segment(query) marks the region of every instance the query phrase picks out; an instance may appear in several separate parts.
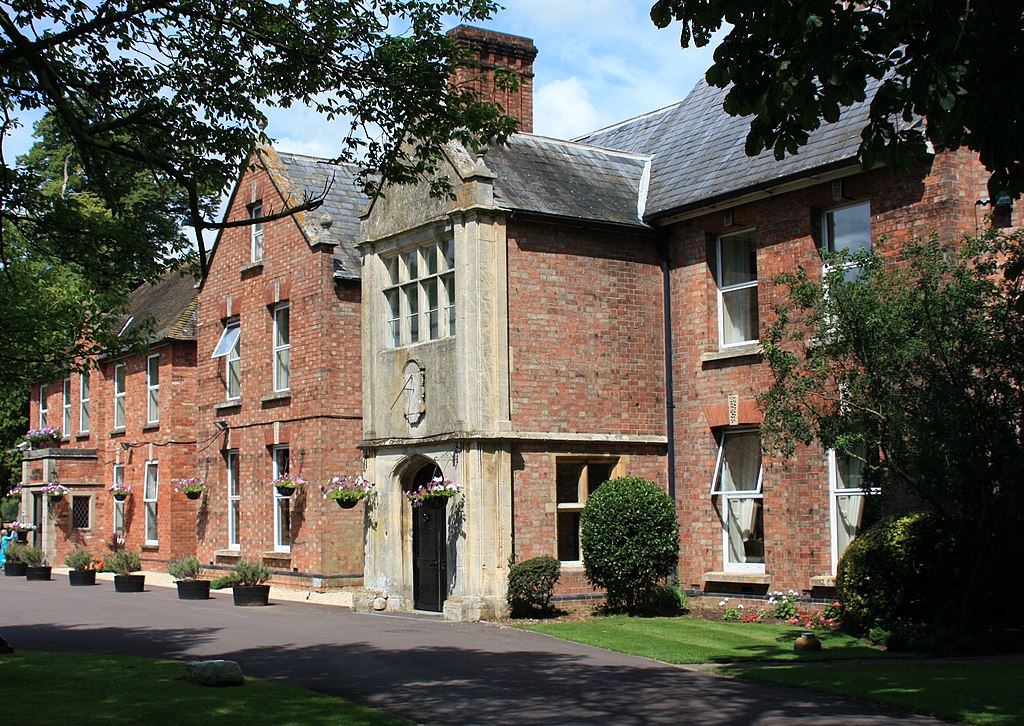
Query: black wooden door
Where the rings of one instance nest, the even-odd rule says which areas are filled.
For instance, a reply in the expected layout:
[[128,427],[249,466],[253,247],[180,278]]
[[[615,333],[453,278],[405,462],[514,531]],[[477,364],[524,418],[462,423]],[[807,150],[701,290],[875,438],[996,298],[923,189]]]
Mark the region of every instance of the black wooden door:
[[442,498],[435,500],[427,500],[421,507],[413,507],[413,595],[415,609],[428,611],[441,612],[447,593],[446,511],[447,499]]
[[40,492],[33,492],[33,502],[32,523],[37,526],[32,536],[32,546],[38,547],[42,547],[43,530],[42,532],[43,520],[43,494]]

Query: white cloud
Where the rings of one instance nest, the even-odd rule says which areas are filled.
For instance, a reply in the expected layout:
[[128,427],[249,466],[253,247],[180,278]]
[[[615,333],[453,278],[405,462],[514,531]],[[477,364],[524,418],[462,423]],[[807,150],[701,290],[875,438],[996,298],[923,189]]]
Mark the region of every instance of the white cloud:
[[575,76],[567,79],[551,81],[535,89],[535,132],[541,135],[563,138],[571,138],[607,125],[607,121],[590,101],[588,92]]

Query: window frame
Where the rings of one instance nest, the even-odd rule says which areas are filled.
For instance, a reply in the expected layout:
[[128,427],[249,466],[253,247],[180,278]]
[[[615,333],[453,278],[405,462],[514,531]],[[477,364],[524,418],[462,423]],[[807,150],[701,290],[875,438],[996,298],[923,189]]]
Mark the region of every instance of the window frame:
[[[839,465],[840,454],[834,449],[827,450],[829,487],[830,533],[831,573],[836,575],[838,562],[843,552],[839,548],[839,508],[838,501],[840,497],[867,497],[881,494],[881,488],[877,486],[860,486],[856,487],[840,486]],[[847,546],[863,531],[863,526],[859,523],[857,533],[850,537]],[[867,502],[866,498],[862,503],[862,507]],[[860,515],[863,516],[863,508]]]
[[240,505],[239,476],[239,459],[238,450],[230,450],[226,452],[225,459],[227,487],[227,513],[228,517],[227,528],[227,548],[233,550],[240,550]]
[[80,386],[79,407],[79,433],[86,434],[90,432],[91,422],[91,399],[90,376],[88,372],[80,374],[79,379]]
[[[272,350],[273,385],[275,394],[290,391],[290,377],[291,373],[290,342],[290,303],[283,303],[273,308],[272,341]],[[285,322],[284,326],[285,340],[281,342],[281,319],[283,315]],[[285,359],[282,367],[281,357]],[[282,369],[284,373],[282,386]]]
[[[719,503],[719,517],[722,527],[722,554],[723,570],[727,572],[765,573],[765,552],[761,554],[762,562],[736,562],[732,560],[730,544],[731,506],[734,501],[751,500],[759,503],[762,529],[761,534],[764,541],[763,498],[763,454],[760,444],[760,426],[734,426],[721,429],[718,434],[718,453],[711,483],[710,494],[713,501],[717,496]],[[720,484],[728,439],[733,436],[749,434],[753,432],[758,434],[758,471],[754,488],[750,489],[729,490],[723,489]]]
[[[94,498],[90,495],[72,495],[70,498],[70,505],[69,518],[72,531],[87,531],[92,529],[92,524],[94,519],[93,508]],[[86,500],[86,524],[80,527],[76,522],[76,501]]]
[[63,378],[62,385],[62,436],[70,436],[72,428],[71,376]]
[[385,283],[383,287],[385,338],[388,348],[394,349],[454,337],[456,330],[456,311],[455,240],[447,238],[400,250],[381,258],[385,269]]
[[[145,463],[143,491],[144,515],[144,544],[151,546],[159,545],[159,475],[158,460],[147,460]],[[151,529],[156,536],[150,537]]]
[[[126,501],[114,499],[113,502],[114,506],[112,520],[113,530],[115,536],[124,536],[125,532],[125,507]],[[112,480],[112,485],[124,485],[125,481],[125,471],[126,465],[118,463],[113,465]]]
[[125,363],[118,363],[114,365],[113,378],[114,403],[113,428],[116,430],[124,430],[126,427],[126,401],[127,375]]
[[151,425],[158,424],[160,419],[160,403],[159,362],[160,356],[158,353],[147,356],[146,366],[147,388],[147,424]]
[[[241,398],[241,353],[240,348],[241,332],[240,319],[235,318],[225,321],[224,328],[211,357],[216,358],[221,357],[225,358],[224,379],[226,400],[237,400]],[[237,392],[232,396],[232,381],[237,381]]]
[[48,416],[48,384],[42,382],[39,387],[39,428],[44,428],[47,426]]
[[[590,496],[591,466],[610,466],[609,479],[617,477],[623,458],[615,456],[556,456],[554,464],[554,497],[556,522],[555,527],[554,556],[563,566],[574,567],[582,566],[582,547],[580,530],[577,526],[575,545],[579,558],[562,560],[559,516],[565,514],[579,514],[585,506]],[[559,501],[558,482],[558,471],[560,466],[581,466],[582,470],[577,481],[577,501]],[[599,482],[595,488],[605,482]]]
[[[873,249],[873,243],[871,228],[871,205],[869,200],[862,199],[822,209],[820,222],[821,228],[821,244],[820,248],[823,256],[837,253],[834,248],[835,242],[830,234],[829,217],[837,212],[860,207],[865,208],[867,215],[866,245],[862,245],[855,249]],[[823,259],[822,274],[823,278],[835,268],[827,259]],[[847,270],[851,270],[857,267],[853,262],[848,262],[838,268],[844,271],[844,278]]]
[[[282,496],[276,487],[271,487],[273,494],[273,522],[274,552],[291,553],[291,496]],[[286,445],[278,445],[271,448],[273,478],[281,476],[289,472],[290,468],[290,447]]]
[[[757,344],[760,339],[759,292],[759,280],[757,268],[758,241],[755,228],[753,227],[717,235],[715,242],[715,274],[717,305],[718,341],[720,350],[748,346]],[[754,337],[730,343],[725,342],[726,323],[725,316],[725,297],[733,293],[738,293],[750,289],[754,289],[754,308],[756,317],[753,323],[754,331]],[[753,245],[754,261],[753,280],[725,285],[724,280],[722,245],[723,240],[738,237],[750,237]]]
[[[263,222],[252,222],[250,225],[250,243],[251,263],[258,264],[263,262],[265,257],[264,240],[264,226]],[[257,201],[248,206],[249,218],[251,220],[256,219],[263,216],[263,206],[262,201]]]

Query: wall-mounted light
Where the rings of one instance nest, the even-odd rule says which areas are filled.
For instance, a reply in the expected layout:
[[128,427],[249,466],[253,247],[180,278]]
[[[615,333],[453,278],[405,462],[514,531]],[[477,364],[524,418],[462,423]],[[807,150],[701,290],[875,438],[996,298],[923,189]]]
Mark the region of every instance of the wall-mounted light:
[[220,420],[214,422],[216,427],[221,431],[226,431],[229,425],[227,421]]

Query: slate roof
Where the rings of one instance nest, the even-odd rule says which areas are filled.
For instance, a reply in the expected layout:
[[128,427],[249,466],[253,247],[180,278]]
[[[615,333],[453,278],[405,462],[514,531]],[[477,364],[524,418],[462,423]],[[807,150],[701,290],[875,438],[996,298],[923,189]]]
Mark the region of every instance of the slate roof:
[[503,145],[488,148],[484,157],[485,166],[494,173],[494,202],[505,209],[527,211],[569,219],[597,221],[644,228],[639,207],[642,191],[647,179],[648,161],[646,157],[570,142],[525,134],[515,134]]
[[337,164],[318,158],[294,154],[275,152],[283,168],[273,175],[281,193],[291,203],[300,203],[306,198],[318,196],[327,191],[323,204],[313,211],[296,213],[296,220],[305,233],[310,244],[327,243],[335,245],[335,276],[346,279],[360,279],[360,256],[355,246],[359,240],[361,215],[368,199],[356,183],[358,168],[351,164]]
[[123,328],[122,333],[138,328],[151,317],[154,325],[151,333],[146,336],[146,340],[151,343],[173,340],[187,341],[196,339],[197,296],[196,281],[191,275],[184,271],[168,270],[157,281],[139,286],[129,294],[129,311],[126,317],[128,324]]
[[866,122],[874,87],[868,89],[868,100],[845,109],[838,122],[824,125],[812,133],[808,142],[798,153],[778,162],[769,149],[754,158],[744,154],[744,141],[749,129],[749,117],[729,116],[721,107],[728,89],[712,87],[702,80],[682,102],[579,138],[578,142],[652,156],[651,180],[646,205],[647,218],[695,207],[845,163],[854,163],[861,140],[860,133]]

